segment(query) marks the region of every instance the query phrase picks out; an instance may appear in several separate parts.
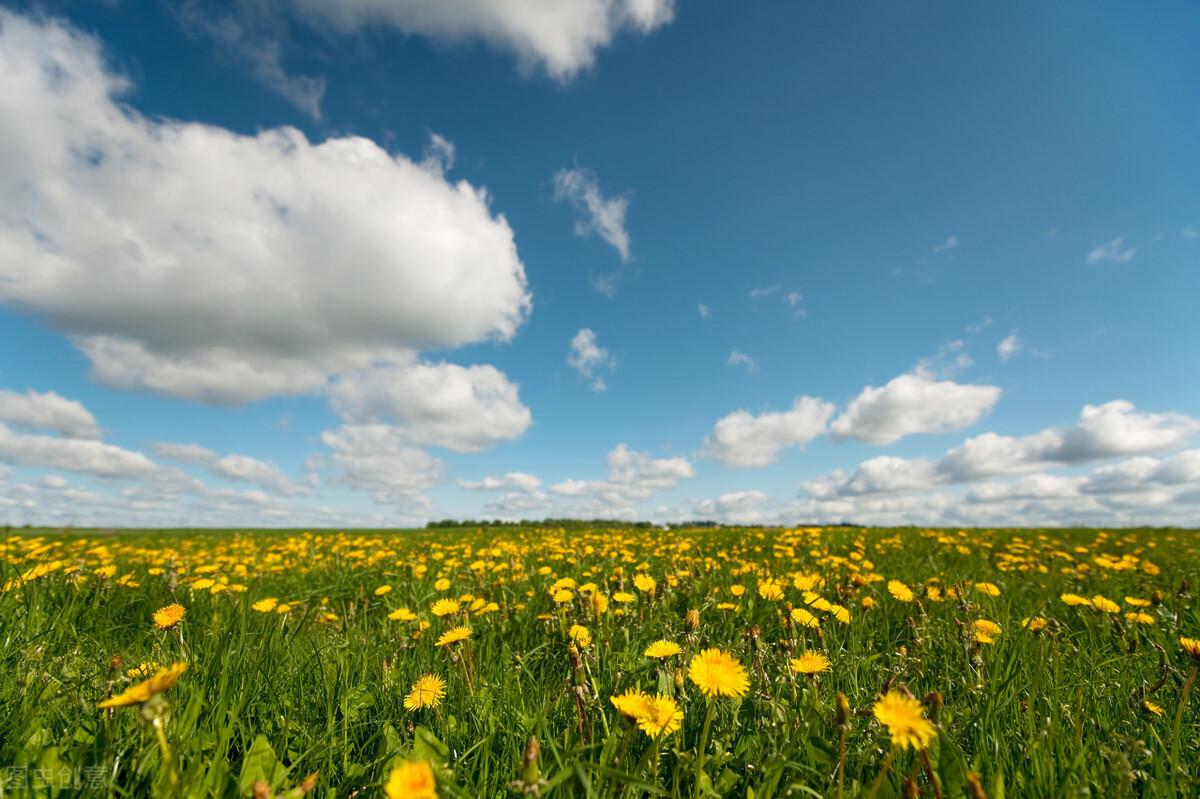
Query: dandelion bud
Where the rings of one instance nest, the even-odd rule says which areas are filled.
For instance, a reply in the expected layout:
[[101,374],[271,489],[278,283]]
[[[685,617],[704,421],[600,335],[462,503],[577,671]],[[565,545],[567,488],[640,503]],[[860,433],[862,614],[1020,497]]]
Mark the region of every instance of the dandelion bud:
[[843,692],[838,692],[836,699],[836,714],[835,718],[837,726],[844,727],[848,727],[852,716],[852,711],[847,697]]
[[540,779],[540,774],[538,761],[539,757],[539,746],[536,736],[531,736],[528,742],[524,758],[524,764],[522,774],[522,782],[527,786],[535,786]]
[[676,691],[682,691],[684,684],[684,675],[682,669],[676,669],[674,676],[674,683]]
[[1151,602],[1155,605],[1161,605],[1164,599],[1164,596],[1161,591],[1156,589],[1152,592],[1151,597]]
[[688,632],[693,632],[697,631],[700,625],[700,615],[698,609],[689,609],[686,614],[686,627]]

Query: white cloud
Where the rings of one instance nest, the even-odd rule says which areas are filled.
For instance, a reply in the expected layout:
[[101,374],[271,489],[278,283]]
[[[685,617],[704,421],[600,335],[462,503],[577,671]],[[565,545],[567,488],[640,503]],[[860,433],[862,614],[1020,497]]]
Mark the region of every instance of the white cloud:
[[1136,252],[1136,247],[1124,247],[1124,237],[1118,237],[1105,244],[1095,246],[1088,254],[1086,260],[1090,266],[1105,261],[1110,261],[1116,263],[1126,263],[1132,260]]
[[211,39],[227,57],[245,66],[254,80],[266,89],[277,94],[301,111],[316,120],[321,119],[321,104],[326,88],[325,79],[291,74],[283,66],[282,43],[272,29],[271,21],[254,12],[259,4],[237,3],[237,13],[226,14],[195,0],[185,0],[175,6],[180,23],[187,33]]
[[745,490],[721,494],[715,498],[699,500],[692,504],[692,515],[698,516],[727,524],[753,524],[762,522],[764,518],[762,506],[769,502],[769,495],[760,490]]
[[321,433],[322,441],[333,451],[332,462],[341,472],[343,481],[353,489],[371,493],[373,500],[380,504],[394,504],[416,511],[429,507],[428,500],[421,494],[443,479],[444,464],[423,450],[409,445],[401,432],[390,425],[348,425]]
[[1019,337],[1016,329],[1013,329],[1010,334],[1001,340],[997,346],[997,354],[1002,361],[1007,361],[1013,357],[1021,351],[1023,343]]
[[946,240],[942,243],[934,246],[934,251],[939,253],[949,251],[957,248],[959,244],[959,241],[956,235],[949,235]]
[[1193,239],[1200,238],[1200,225],[1193,224],[1185,228],[1181,232],[1181,237],[1188,239]]
[[753,300],[763,299],[777,293],[781,287],[777,284],[766,286],[752,288],[749,294],[750,298]]
[[[839,470],[803,483],[801,489],[811,499],[820,500],[886,493],[922,491],[942,485],[976,483],[989,478],[1028,474],[1051,468],[1172,450],[1184,445],[1200,431],[1200,421],[1178,413],[1141,413],[1129,402],[1118,400],[1099,405],[1084,405],[1078,424],[1065,428],[1050,428],[1019,438],[989,432],[973,437],[947,451],[938,461],[885,456],[864,461],[852,475]],[[1117,467],[1096,469],[1093,483],[1078,486],[1081,493],[1110,491],[1121,482],[1149,480],[1152,471],[1160,484],[1175,484],[1190,481],[1200,468],[1200,457],[1183,453],[1161,462],[1136,458]],[[993,486],[973,495],[977,498],[999,496]]]
[[647,35],[674,19],[674,0],[555,0],[549,3],[538,0],[312,0],[291,0],[311,25],[347,33],[386,27],[444,42],[478,40],[516,55],[523,69],[540,68],[553,78],[564,82],[594,63],[597,52],[625,31]]
[[759,370],[758,363],[754,358],[744,353],[735,350],[731,352],[727,360],[727,365],[732,366],[743,366],[748,374],[756,374]]
[[591,388],[596,391],[604,391],[607,387],[602,377],[596,373],[605,369],[611,371],[615,366],[615,362],[607,349],[599,346],[596,335],[590,328],[582,328],[571,340],[567,361],[568,365],[577,370],[582,377],[591,381]]
[[533,475],[521,472],[509,472],[501,477],[488,476],[478,481],[471,481],[460,479],[456,482],[464,489],[480,491],[514,491],[529,494],[537,492],[541,485],[541,480]]
[[311,490],[311,486],[294,482],[281,471],[276,465],[247,455],[235,453],[222,456],[210,449],[199,445],[161,442],[154,444],[154,451],[162,457],[204,467],[213,475],[226,480],[254,483],[271,492],[289,496],[307,493]]
[[625,217],[629,203],[628,196],[604,197],[600,190],[595,172],[579,167],[559,170],[554,176],[555,200],[568,202],[580,216],[575,223],[575,231],[578,236],[598,235],[618,252],[622,261],[628,261],[630,256],[630,238],[625,225]]
[[1182,414],[1139,412],[1129,401],[1115,400],[1099,405],[1084,405],[1078,424],[1062,429],[1047,429],[1035,434],[1019,438],[987,433],[975,437],[948,451],[938,465],[938,470],[946,479],[959,482],[990,476],[1033,471],[1052,465],[1074,464],[1110,458],[1161,452],[1183,445],[1200,431],[1200,421]]
[[783,299],[784,303],[791,307],[796,308],[803,300],[803,296],[801,292],[793,291],[784,295]]
[[657,459],[647,454],[631,450],[622,442],[607,455],[608,475],[607,480],[588,480],[570,479],[559,482],[549,489],[552,494],[573,500],[574,504],[556,510],[571,516],[599,516],[613,518],[626,518],[636,515],[635,505],[658,493],[675,488],[679,483],[695,476],[694,466],[684,457]]
[[520,401],[518,387],[501,372],[490,365],[460,366],[455,364],[411,362],[377,367],[343,374],[329,389],[333,407],[351,423],[391,422],[398,426],[397,434],[412,444],[443,447],[458,452],[475,452],[499,442],[518,438],[531,426],[531,411]]
[[57,22],[39,22],[0,11],[0,117],[10,122],[0,129],[0,301],[30,312],[71,335],[101,381],[212,402],[239,403],[269,396],[320,391],[330,375],[430,349],[513,336],[531,308],[523,269],[508,222],[490,211],[487,192],[385,150],[366,138],[344,137],[313,144],[295,128],[268,129],[250,137],[207,125],[144,117],[117,102],[129,83],[106,69],[97,41]]
[[100,439],[100,429],[93,415],[79,402],[61,396],[54,392],[39,392],[32,390],[22,393],[0,389],[0,420],[15,426],[56,432],[65,437],[83,439]]
[[773,463],[783,449],[794,446],[802,446],[826,431],[829,419],[836,409],[833,405],[817,398],[802,396],[796,398],[791,409],[784,412],[770,412],[754,415],[745,410],[738,410],[718,420],[705,442],[704,453],[728,466],[743,468],[761,468]]
[[17,433],[0,423],[0,461],[17,465],[58,469],[108,478],[126,478],[150,476],[160,468],[143,454],[96,440]]
[[710,309],[708,305],[701,303],[697,305],[699,314],[702,319],[709,319],[711,315]]
[[837,438],[852,438],[876,444],[888,444],[908,435],[926,433],[941,433],[963,428],[973,424],[989,411],[1000,398],[1001,389],[994,386],[966,385],[948,381],[936,381],[922,373],[899,375],[882,387],[866,387],[829,427]]

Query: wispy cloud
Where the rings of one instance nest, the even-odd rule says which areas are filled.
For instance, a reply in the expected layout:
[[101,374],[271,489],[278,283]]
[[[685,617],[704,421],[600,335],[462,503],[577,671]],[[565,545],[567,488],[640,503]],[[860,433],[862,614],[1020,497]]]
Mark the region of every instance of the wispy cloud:
[[959,246],[959,241],[956,235],[949,235],[944,242],[933,247],[934,252],[946,252],[955,249]]
[[1095,246],[1088,254],[1086,260],[1089,265],[1093,265],[1105,261],[1117,263],[1126,263],[1132,260],[1136,252],[1136,247],[1124,247],[1124,237],[1118,237],[1104,244]]
[[626,196],[605,197],[600,190],[596,174],[588,169],[578,166],[560,170],[554,175],[555,200],[569,203],[579,215],[575,225],[575,231],[578,236],[598,235],[618,252],[622,261],[627,262],[630,257],[630,238],[624,222],[630,199]]
[[730,354],[727,360],[727,365],[744,367],[747,374],[758,374],[759,368],[757,361],[751,356],[745,353],[734,350]]

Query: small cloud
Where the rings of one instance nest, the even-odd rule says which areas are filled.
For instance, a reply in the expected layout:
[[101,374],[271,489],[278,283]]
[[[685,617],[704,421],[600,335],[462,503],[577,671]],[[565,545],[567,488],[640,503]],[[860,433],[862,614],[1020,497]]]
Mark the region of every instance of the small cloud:
[[750,298],[756,300],[765,298],[777,293],[780,289],[780,285],[776,284],[769,286],[752,288],[749,294]]
[[607,349],[599,346],[596,335],[590,328],[582,328],[571,341],[567,361],[569,365],[578,371],[581,376],[589,380],[591,389],[598,392],[606,391],[606,382],[597,372],[607,368],[610,372],[616,364]]
[[994,322],[990,315],[985,315],[982,319],[975,323],[970,324],[966,327],[968,332],[974,334],[978,333],[987,328]]
[[757,361],[749,355],[735,350],[731,352],[727,360],[727,365],[732,366],[743,366],[748,374],[754,374],[758,373],[759,369]]
[[945,241],[941,244],[934,246],[933,250],[938,253],[945,252],[955,249],[960,245],[956,235],[949,235]]
[[629,202],[628,196],[605,197],[599,189],[597,175],[592,171],[578,166],[571,169],[562,169],[554,174],[554,196],[556,201],[569,203],[579,215],[575,225],[575,233],[580,236],[598,235],[618,252],[623,263],[630,259],[630,238],[625,225],[625,217]]
[[1193,224],[1183,229],[1181,233],[1181,237],[1188,239],[1195,239],[1200,238],[1200,225]]
[[711,316],[710,307],[703,303],[698,303],[698,311],[700,318],[705,319],[709,319]]
[[1136,247],[1124,247],[1124,237],[1118,237],[1105,244],[1094,247],[1087,256],[1086,261],[1090,266],[1105,261],[1110,261],[1116,263],[1126,263],[1132,260],[1136,252]]
[[784,296],[784,302],[791,307],[796,307],[803,301],[803,295],[799,292],[793,291]]
[[593,289],[611,299],[615,296],[619,287],[621,277],[620,273],[615,272],[606,275],[594,276],[590,278],[590,284]]
[[1016,329],[1013,329],[1010,334],[1001,340],[997,346],[997,353],[1002,361],[1008,361],[1022,350],[1023,343],[1019,337]]

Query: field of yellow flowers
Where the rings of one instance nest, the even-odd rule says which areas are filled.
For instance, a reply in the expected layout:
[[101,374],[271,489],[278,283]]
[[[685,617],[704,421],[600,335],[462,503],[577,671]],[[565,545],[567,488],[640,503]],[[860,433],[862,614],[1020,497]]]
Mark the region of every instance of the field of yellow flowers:
[[759,529],[652,530],[628,528],[512,528],[393,532],[12,533],[0,543],[0,789],[3,796],[674,797],[1200,797],[1200,609],[1191,593],[1200,574],[1200,535],[1190,531]]

